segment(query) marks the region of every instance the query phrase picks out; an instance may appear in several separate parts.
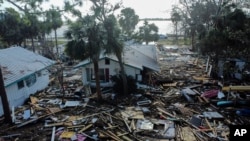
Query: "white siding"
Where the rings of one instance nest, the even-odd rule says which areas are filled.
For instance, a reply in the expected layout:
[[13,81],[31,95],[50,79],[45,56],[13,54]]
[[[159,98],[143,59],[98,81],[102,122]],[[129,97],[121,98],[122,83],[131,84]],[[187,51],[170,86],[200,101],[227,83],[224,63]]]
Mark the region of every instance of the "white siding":
[[83,85],[89,84],[88,83],[86,73],[86,69],[84,67],[82,70],[82,79]]
[[[110,64],[105,64],[105,59],[99,61],[99,69],[105,68],[109,68],[109,75],[115,75],[119,73],[120,67],[118,62],[111,60],[110,59]],[[140,74],[140,69],[128,66],[125,66],[125,71],[127,75],[130,75],[134,77],[135,79],[137,74]],[[88,84],[89,82],[87,80],[86,72],[86,68],[94,69],[93,63],[90,63],[92,64],[86,65],[83,69],[83,82],[84,84]],[[94,84],[93,82],[92,84]]]
[[[35,94],[36,92],[44,89],[48,86],[49,82],[49,75],[47,70],[43,70],[41,74],[42,74],[41,76],[36,78],[36,83],[29,87],[27,87],[25,83],[25,85],[22,89],[18,89],[17,83],[16,83],[5,88],[7,94],[8,100],[10,107],[15,106],[15,107],[18,106],[23,105],[26,100],[31,94]],[[3,108],[1,103],[0,106],[0,116],[3,115]]]
[[4,112],[3,109],[2,104],[3,106],[1,96],[0,98],[0,116],[2,116]]

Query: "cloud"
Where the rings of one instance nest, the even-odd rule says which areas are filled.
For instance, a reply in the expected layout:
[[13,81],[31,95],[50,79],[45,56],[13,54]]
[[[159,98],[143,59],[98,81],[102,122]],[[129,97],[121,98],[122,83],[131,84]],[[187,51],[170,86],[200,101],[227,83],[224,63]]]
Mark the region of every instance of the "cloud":
[[177,3],[179,1],[177,0],[123,0],[123,5],[126,7],[130,7],[134,9],[136,13],[136,14],[140,16],[140,18],[164,18],[168,17],[170,10],[171,12],[172,5]]

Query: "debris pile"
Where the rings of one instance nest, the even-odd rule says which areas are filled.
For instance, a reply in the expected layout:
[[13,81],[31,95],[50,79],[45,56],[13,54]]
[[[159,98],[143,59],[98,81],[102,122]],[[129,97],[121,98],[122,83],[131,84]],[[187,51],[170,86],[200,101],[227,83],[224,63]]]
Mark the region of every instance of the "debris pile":
[[96,94],[92,93],[88,86],[84,86],[78,81],[69,79],[65,85],[65,92],[63,95],[60,89],[51,86],[46,90],[31,96],[27,103],[22,106],[12,108],[13,125],[6,124],[1,121],[0,139],[7,141],[11,140],[52,140],[66,141],[103,140],[122,140],[131,141],[138,140],[142,141],[146,140],[195,141],[220,140],[225,141],[229,141],[229,125],[236,125],[249,124],[250,120],[246,117],[250,114],[249,107],[249,94],[250,86],[243,85],[239,86],[225,86],[218,80],[212,79],[205,70],[206,67],[204,59],[190,57],[190,55],[182,55],[171,60],[167,58],[160,60],[162,68],[162,72],[152,74],[152,79],[147,87],[137,87],[145,92],[143,93],[132,94],[126,97],[117,95],[114,97],[110,94],[106,94],[102,101],[98,100]]

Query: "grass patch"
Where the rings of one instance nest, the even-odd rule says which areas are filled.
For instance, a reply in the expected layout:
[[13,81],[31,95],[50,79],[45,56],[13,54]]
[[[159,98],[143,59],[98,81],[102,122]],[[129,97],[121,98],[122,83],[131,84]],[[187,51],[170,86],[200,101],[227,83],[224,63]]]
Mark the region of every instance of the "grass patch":
[[157,41],[158,44],[169,45],[191,45],[191,40],[189,39],[186,40],[182,39],[178,39],[178,41],[176,41],[173,39],[161,39]]

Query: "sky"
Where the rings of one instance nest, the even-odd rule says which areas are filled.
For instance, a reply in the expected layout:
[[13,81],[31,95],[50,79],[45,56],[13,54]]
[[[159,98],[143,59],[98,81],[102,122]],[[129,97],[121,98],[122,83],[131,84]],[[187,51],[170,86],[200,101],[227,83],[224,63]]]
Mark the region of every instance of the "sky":
[[[178,2],[178,0],[122,0],[123,6],[126,7],[130,7],[134,9],[137,15],[139,15],[140,18],[168,18],[171,11],[172,5],[177,4]],[[63,5],[63,0],[49,0],[51,1],[44,4],[43,3],[43,7],[46,8],[50,7],[51,4],[59,6]],[[87,0],[84,0],[83,3],[83,7],[81,7],[81,11],[86,14],[89,10],[90,5],[91,7],[91,2]],[[3,7],[11,6],[13,5],[9,4],[6,3],[0,7],[4,8]],[[111,4],[112,3],[119,2],[119,0],[109,0]]]
[[[169,18],[172,6],[178,4],[178,1],[180,0],[121,0],[124,7],[129,7],[133,9],[134,9],[136,14],[139,15],[139,18]],[[154,21],[154,22],[159,29],[159,33],[162,34],[171,33],[173,32],[172,25],[171,21],[164,22],[160,21]],[[52,4],[56,6],[63,6],[63,0],[49,0],[49,2],[43,4],[42,7],[44,7],[44,9],[46,9],[50,8]],[[83,14],[87,14],[90,9],[91,3],[89,0],[84,0],[83,2],[83,6],[80,8]],[[4,8],[4,7],[8,7],[12,6],[13,8],[13,5],[4,3],[5,4],[0,7],[0,10]],[[121,1],[119,0],[109,0],[109,2],[113,4]],[[140,22],[137,26],[141,26],[143,23],[144,22]]]
[[123,5],[126,7],[130,7],[134,9],[137,15],[139,15],[140,18],[167,18],[171,11],[172,5],[177,4],[178,0],[123,0]]

